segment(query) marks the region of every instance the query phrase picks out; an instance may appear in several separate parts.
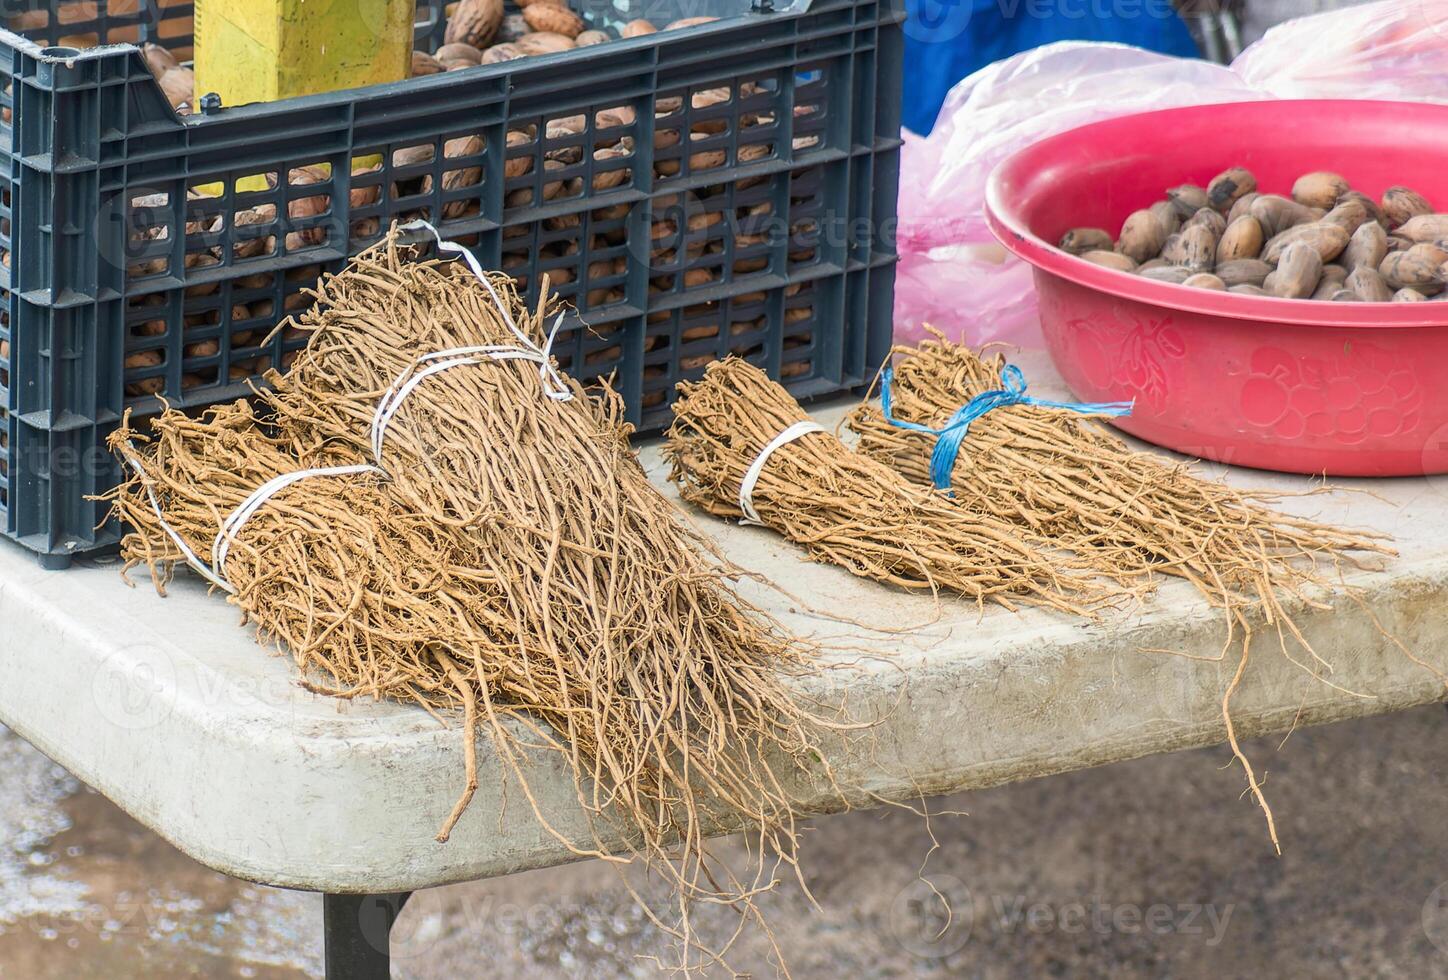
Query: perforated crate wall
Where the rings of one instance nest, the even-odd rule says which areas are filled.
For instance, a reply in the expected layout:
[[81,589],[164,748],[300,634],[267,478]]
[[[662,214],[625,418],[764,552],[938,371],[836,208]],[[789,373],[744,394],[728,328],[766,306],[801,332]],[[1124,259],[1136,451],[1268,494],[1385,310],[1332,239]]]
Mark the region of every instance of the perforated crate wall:
[[[173,112],[131,41],[155,40],[188,58],[192,4],[165,0],[27,0],[11,21],[25,37],[1,32],[0,297],[0,504],[4,533],[56,562],[116,543],[102,506],[85,498],[112,488],[120,475],[103,442],[125,411],[154,414],[163,403],[190,409],[238,397],[261,371],[286,364],[304,338],[270,328],[306,303],[303,290],[380,236],[392,222],[424,217],[473,250],[485,267],[507,269],[536,297],[544,276],[579,312],[555,349],[565,369],[584,379],[611,375],[643,432],[667,426],[675,384],[729,353],[747,357],[805,398],[859,385],[888,349],[891,323],[901,64],[900,12],[882,3],[822,0],[768,13],[748,11],[747,0],[718,2],[719,23],[396,83],[182,117]],[[430,50],[442,42],[442,0],[419,0],[418,46]],[[595,27],[616,27],[639,12],[601,4],[581,11]],[[63,42],[122,46],[81,51],[42,47]],[[646,13],[660,23],[671,14],[652,0]],[[677,16],[697,16],[699,3],[681,0]]]

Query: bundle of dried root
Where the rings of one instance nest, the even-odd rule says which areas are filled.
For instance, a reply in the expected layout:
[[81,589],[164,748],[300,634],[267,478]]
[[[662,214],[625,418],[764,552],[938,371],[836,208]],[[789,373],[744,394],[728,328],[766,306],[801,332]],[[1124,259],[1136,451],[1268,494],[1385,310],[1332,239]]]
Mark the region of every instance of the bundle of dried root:
[[[700,382],[681,384],[666,448],[674,479],[685,499],[718,516],[753,519],[808,547],[816,559],[837,564],[857,575],[906,588],[949,592],[1013,608],[1018,604],[1047,606],[1085,615],[1114,595],[1039,536],[908,481],[882,464],[851,450],[830,433],[815,430],[770,450],[762,468],[754,464],[779,436],[809,418],[793,397],[759,369],[743,361],[732,359],[711,364]],[[741,490],[749,477],[756,477],[747,501],[741,501]],[[754,515],[746,515],[745,502],[751,503]]]
[[[289,650],[306,677],[322,670],[336,682],[325,691],[343,697],[390,697],[418,701],[430,709],[461,707],[462,694],[449,678],[449,661],[471,662],[474,649],[488,649],[483,662],[496,664],[513,643],[500,629],[501,592],[475,569],[461,562],[444,529],[419,514],[398,508],[379,473],[311,477],[280,490],[237,531],[215,572],[235,603],[264,638]],[[151,421],[145,434],[124,425],[109,437],[111,447],[122,459],[131,478],[109,495],[115,515],[130,528],[121,545],[127,569],[145,563],[162,595],[176,565],[194,556],[204,568],[213,563],[213,548],[223,521],[266,483],[300,468],[281,441],[265,433],[247,402],[214,407],[198,420],[172,410]]]
[[[479,649],[457,660],[459,697],[476,699],[478,715],[527,794],[527,782],[500,718],[506,712],[548,722],[533,731],[573,763],[580,801],[597,820],[625,831],[634,848],[674,881],[681,905],[676,923],[656,923],[688,940],[687,909],[692,901],[743,901],[795,855],[795,816],[787,776],[805,768],[828,780],[816,741],[835,725],[781,678],[812,663],[811,653],[735,593],[723,568],[650,483],[631,451],[621,401],[608,389],[591,395],[535,359],[516,356],[520,334],[542,345],[547,303],[528,310],[504,275],[481,276],[456,263],[414,261],[413,252],[391,237],[318,286],[315,306],[294,325],[312,334],[309,346],[265,398],[268,418],[302,466],[325,466],[378,460],[391,477],[387,490],[400,508],[433,524],[447,540],[438,545],[489,587],[488,606],[506,650]],[[758,864],[750,876],[726,879],[706,860],[705,837],[722,812],[743,818],[757,839]],[[383,434],[376,425],[379,400],[397,406]],[[580,854],[600,855],[603,842],[563,840]]]
[[[1342,529],[1279,512],[1268,505],[1284,495],[1245,491],[1195,475],[1191,465],[1134,449],[1093,420],[1060,408],[1018,405],[989,412],[972,423],[953,470],[952,488],[962,501],[1022,529],[1048,536],[1080,555],[1096,555],[1120,580],[1164,574],[1184,578],[1225,614],[1228,625],[1225,651],[1241,639],[1239,667],[1222,705],[1229,739],[1276,839],[1272,818],[1251,766],[1237,744],[1228,709],[1246,668],[1254,625],[1274,631],[1283,654],[1291,658],[1294,645],[1318,665],[1312,675],[1330,674],[1293,622],[1289,606],[1325,607],[1317,594],[1345,564],[1361,565],[1356,553],[1392,554],[1380,534]],[[974,396],[1003,388],[1003,356],[983,357],[938,335],[917,348],[896,348],[891,407],[896,420],[938,428]],[[859,435],[859,450],[921,486],[930,486],[934,437],[890,424],[877,403],[865,402],[849,416],[847,426]]]

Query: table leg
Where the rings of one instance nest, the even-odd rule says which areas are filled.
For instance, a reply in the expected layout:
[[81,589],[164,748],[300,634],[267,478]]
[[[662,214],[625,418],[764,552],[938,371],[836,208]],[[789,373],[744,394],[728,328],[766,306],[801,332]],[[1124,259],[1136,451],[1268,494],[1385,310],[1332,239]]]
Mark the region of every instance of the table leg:
[[389,936],[392,928],[411,892],[375,895],[324,895],[324,929],[325,973],[327,980],[390,980]]

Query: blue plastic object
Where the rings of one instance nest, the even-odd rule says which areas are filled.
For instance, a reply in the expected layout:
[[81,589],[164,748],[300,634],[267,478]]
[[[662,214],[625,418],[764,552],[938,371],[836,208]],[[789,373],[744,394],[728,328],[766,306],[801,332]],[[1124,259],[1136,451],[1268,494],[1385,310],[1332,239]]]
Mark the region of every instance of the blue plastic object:
[[935,437],[936,441],[931,458],[932,482],[937,489],[947,490],[952,486],[954,468],[961,448],[973,422],[995,410],[1023,405],[1059,409],[1089,415],[1116,417],[1129,415],[1135,406],[1133,401],[1093,403],[1063,402],[1026,395],[1027,383],[1021,370],[1016,365],[1007,365],[1001,372],[1003,387],[981,392],[964,404],[941,426],[937,428],[897,418],[893,413],[893,367],[886,367],[881,384],[882,415],[890,425]]
[[905,30],[906,59],[903,83],[903,122],[906,128],[923,135],[930,133],[948,91],[959,81],[988,64],[1051,42],[1074,40],[1124,43],[1180,57],[1198,57],[1198,48],[1169,0],[968,0],[905,0],[907,15]]

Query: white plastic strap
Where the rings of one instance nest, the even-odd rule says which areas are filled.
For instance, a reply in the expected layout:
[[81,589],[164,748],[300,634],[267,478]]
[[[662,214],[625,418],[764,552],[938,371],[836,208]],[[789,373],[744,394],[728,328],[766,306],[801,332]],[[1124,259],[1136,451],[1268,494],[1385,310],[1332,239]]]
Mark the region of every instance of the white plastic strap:
[[387,476],[380,468],[369,464],[353,465],[302,470],[283,474],[262,485],[232,511],[223,522],[212,546],[212,567],[216,575],[225,580],[225,563],[230,547],[245,524],[272,496],[295,483],[308,478],[354,475],[372,472]]
[[[212,584],[230,593],[234,593],[235,589],[229,583],[219,576],[204,562],[194,552],[180,535],[167,521],[151,486],[151,482],[144,469],[134,456],[127,454],[125,458],[128,463],[141,479],[160,526],[182,553],[188,563],[195,571]],[[127,443],[132,453],[137,451],[133,443]]]
[[[542,364],[551,371],[551,359],[547,353],[510,346],[491,345],[455,348],[423,355],[393,381],[378,404],[373,419],[371,434],[373,460],[381,465],[386,432],[405,399],[425,378],[453,367],[480,364],[486,361],[525,360]],[[565,389],[567,400],[573,395]],[[428,365],[419,370],[419,365]]]
[[312,477],[353,475],[372,472],[387,477],[381,463],[386,431],[407,396],[427,377],[456,366],[483,364],[487,361],[520,360],[532,361],[540,366],[540,381],[547,398],[563,401],[572,400],[573,394],[552,362],[551,350],[564,317],[561,312],[555,320],[541,349],[518,326],[474,255],[466,247],[443,239],[435,227],[426,221],[418,220],[399,226],[399,230],[426,230],[436,238],[440,250],[459,254],[490,295],[518,345],[491,345],[454,348],[422,355],[394,381],[377,405],[372,424],[371,445],[374,463],[303,470],[280,475],[257,489],[226,517],[213,541],[210,566],[201,559],[166,520],[145,471],[134,455],[126,455],[126,460],[140,477],[160,526],[178,547],[189,565],[210,583],[234,595],[236,590],[225,577],[224,567],[230,547],[243,527],[270,498],[288,486]]
[[[372,472],[386,475],[380,468],[369,465],[358,465],[311,469],[284,474],[261,486],[227,516],[213,542],[210,565],[203,561],[167,521],[147,475],[135,456],[127,453],[125,460],[140,477],[160,526],[178,548],[190,566],[207,581],[229,593],[235,594],[236,589],[225,577],[224,565],[231,544],[247,521],[277,492],[303,479],[318,476],[338,476]],[[127,443],[131,453],[137,452],[134,443]]]
[[[435,238],[440,252],[457,253],[489,293],[504,321],[519,343],[516,347],[502,348],[530,354],[540,363],[540,378],[546,396],[553,400],[567,401],[574,397],[552,362],[551,350],[564,317],[560,312],[549,333],[542,349],[526,334],[520,330],[476,257],[464,246],[444,239],[436,228],[426,220],[418,219],[398,226],[401,231],[427,231]],[[424,359],[441,357],[440,353],[429,355]],[[476,360],[467,363],[482,363]]]
[[772,454],[786,445],[808,434],[827,431],[813,420],[803,420],[785,429],[763,448],[746,472],[741,484],[738,505],[745,515],[740,524],[749,525],[764,525],[753,505],[752,496],[765,465]]

